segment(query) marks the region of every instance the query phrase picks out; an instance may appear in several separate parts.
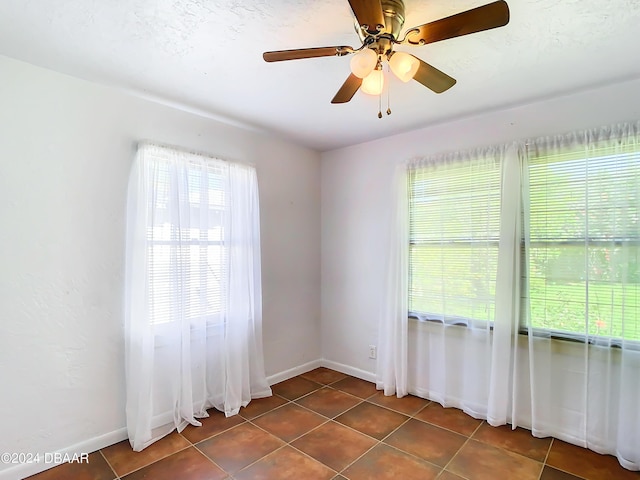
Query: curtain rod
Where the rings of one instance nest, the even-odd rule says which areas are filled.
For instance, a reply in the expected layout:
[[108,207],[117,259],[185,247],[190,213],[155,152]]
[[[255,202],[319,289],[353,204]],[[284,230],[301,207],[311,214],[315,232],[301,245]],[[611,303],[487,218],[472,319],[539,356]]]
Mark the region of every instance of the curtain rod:
[[164,143],[146,139],[142,139],[137,142],[137,149],[144,145],[153,146],[168,149],[172,149],[180,152],[203,157],[213,160],[223,161],[229,163],[235,163],[253,167],[257,169],[255,164],[252,162],[230,159],[220,156],[216,156],[204,151],[201,151],[185,147]]

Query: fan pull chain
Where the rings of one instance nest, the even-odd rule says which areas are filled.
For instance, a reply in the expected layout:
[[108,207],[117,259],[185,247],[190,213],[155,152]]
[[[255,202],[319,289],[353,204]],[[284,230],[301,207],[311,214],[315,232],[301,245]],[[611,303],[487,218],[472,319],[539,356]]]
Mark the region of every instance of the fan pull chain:
[[[391,82],[388,82],[387,91],[387,107],[386,114],[389,115],[391,114],[390,103],[390,94]],[[391,78],[390,74],[389,73],[389,78]],[[388,70],[389,72],[389,68],[388,66]]]
[[[387,107],[386,114],[389,115],[392,113],[390,107],[390,82],[387,82]],[[383,116],[381,108],[382,98],[383,93],[382,91],[381,92],[378,96],[379,109],[378,113],[378,117],[380,120]],[[384,85],[383,78],[381,75],[381,89],[382,90]],[[387,73],[389,77],[389,71],[390,73],[389,67],[387,67]]]
[[380,70],[382,74],[379,78],[380,78],[380,93],[378,96],[379,103],[379,107],[378,118],[380,119],[382,118],[381,103],[382,92],[384,84],[384,71],[382,65],[379,65]]

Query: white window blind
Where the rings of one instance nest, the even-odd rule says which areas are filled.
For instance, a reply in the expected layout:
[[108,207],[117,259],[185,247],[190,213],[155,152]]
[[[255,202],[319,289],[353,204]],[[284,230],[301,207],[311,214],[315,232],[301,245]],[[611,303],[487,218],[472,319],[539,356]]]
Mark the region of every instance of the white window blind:
[[221,280],[225,277],[226,251],[224,244],[224,211],[226,199],[226,170],[223,163],[214,160],[176,163],[158,153],[152,166],[153,188],[149,189],[150,222],[147,226],[148,288],[150,319],[151,324],[162,324],[178,319],[203,319],[210,320],[221,311],[222,285]]
[[590,337],[605,337],[640,340],[640,145],[621,147],[613,146],[568,151],[546,155],[529,155],[529,238],[528,253],[529,267],[527,300],[529,304],[531,326],[535,328],[581,338]]
[[482,327],[493,321],[500,218],[500,162],[489,156],[455,161],[447,160],[409,169],[408,181],[409,199],[409,305],[410,315],[423,319]]

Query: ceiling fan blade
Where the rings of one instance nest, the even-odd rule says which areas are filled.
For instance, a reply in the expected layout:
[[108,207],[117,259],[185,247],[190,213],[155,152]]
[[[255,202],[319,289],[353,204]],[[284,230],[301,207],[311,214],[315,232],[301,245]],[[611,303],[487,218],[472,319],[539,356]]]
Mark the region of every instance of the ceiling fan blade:
[[[349,3],[354,14],[360,26],[367,25],[366,30],[371,33],[376,33],[383,30],[385,26],[385,21],[380,0],[349,0]],[[378,29],[378,25],[380,25],[381,29]]]
[[334,97],[331,102],[332,104],[345,103],[349,102],[353,97],[360,87],[362,83],[362,79],[358,77],[351,73]]
[[273,62],[298,59],[333,56],[341,56],[353,52],[353,48],[346,46],[333,46],[329,47],[321,47],[289,50],[273,51],[263,53],[263,59],[267,62]]
[[423,61],[419,59],[420,65],[414,77],[414,79],[436,93],[441,93],[452,87],[456,82],[456,80],[448,75]]
[[419,45],[437,42],[443,40],[500,27],[506,25],[509,21],[510,14],[508,6],[505,1],[501,0],[492,3],[410,29],[407,33],[405,42],[414,45]]

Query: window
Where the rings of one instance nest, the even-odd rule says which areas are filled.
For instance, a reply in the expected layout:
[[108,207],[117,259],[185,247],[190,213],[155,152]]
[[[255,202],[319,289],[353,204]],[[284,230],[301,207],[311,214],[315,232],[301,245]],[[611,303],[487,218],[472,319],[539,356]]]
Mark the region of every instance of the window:
[[529,210],[528,283],[524,299],[529,302],[531,327],[549,331],[565,337],[605,337],[635,340],[640,340],[640,150],[637,145],[628,147],[601,147],[590,150],[570,151],[549,155],[530,155],[528,168],[530,205]]
[[253,166],[225,161],[183,150],[143,142],[139,147],[130,177],[127,204],[127,232],[125,286],[125,347],[127,432],[133,450],[139,451],[175,429],[181,430],[188,424],[196,425],[212,406],[228,416],[234,415],[252,399],[272,395],[264,371],[262,339],[262,312],[259,196],[256,170]]
[[[514,294],[522,297],[521,328],[534,333],[597,342],[640,339],[640,142],[611,140],[590,142],[588,147],[573,138],[565,144],[533,143],[523,155],[491,155],[492,150],[442,158],[427,164],[414,164],[408,171],[409,214],[409,314],[417,318],[482,328],[494,320],[496,283],[499,251],[507,262],[521,254],[522,282],[520,292]],[[501,204],[521,206],[521,217],[500,251]],[[521,236],[523,245],[512,255],[507,248]],[[518,167],[501,168],[500,162],[508,162]]]
[[411,316],[452,324],[483,327],[493,320],[498,251],[500,210],[500,164],[491,154],[471,159],[452,159],[439,163],[411,168],[408,175],[409,207],[409,308]]
[[156,180],[153,195],[150,201],[150,221],[147,225],[147,263],[150,324],[163,324],[178,318],[212,321],[221,309],[222,287],[221,280],[224,276],[226,252],[224,244],[225,174],[224,167],[213,161],[185,162],[179,165],[157,153],[152,172]]

